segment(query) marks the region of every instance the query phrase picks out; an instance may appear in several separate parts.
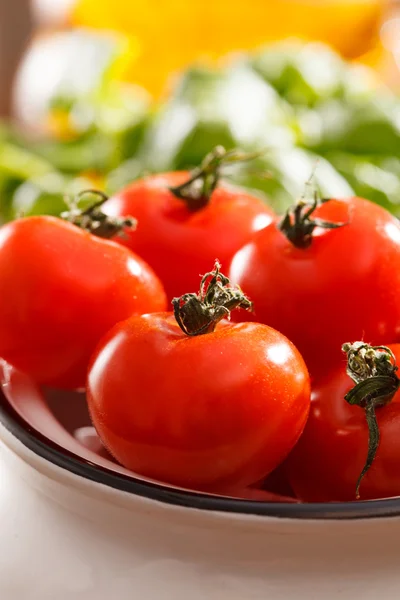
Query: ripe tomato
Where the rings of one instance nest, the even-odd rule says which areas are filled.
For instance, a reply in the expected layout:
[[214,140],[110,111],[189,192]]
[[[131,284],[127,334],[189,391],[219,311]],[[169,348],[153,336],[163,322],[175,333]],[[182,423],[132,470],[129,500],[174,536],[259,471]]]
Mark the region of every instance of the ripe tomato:
[[[229,155],[219,150],[220,154],[214,154],[214,163],[195,172],[193,176],[186,172],[172,172],[147,177],[132,184],[111,198],[104,206],[104,211],[111,216],[132,215],[139,220],[135,231],[128,232],[125,240],[121,238],[121,242],[145,259],[153,268],[163,283],[169,299],[197,289],[199,275],[206,272],[217,256],[222,264],[229,265],[236,251],[249,241],[254,232],[269,224],[274,216],[273,212],[258,198],[238,188],[225,184],[218,185],[220,163]],[[185,186],[189,178],[191,183]]]
[[251,323],[233,324],[221,318],[237,305],[248,306],[240,291],[227,287],[227,279],[220,274],[217,269],[203,278],[200,295],[186,294],[174,304],[177,322],[169,312],[134,317],[116,326],[103,340],[93,358],[88,377],[88,403],[93,423],[106,447],[122,465],[142,475],[192,489],[196,488],[217,492],[235,486],[243,488],[262,479],[284,459],[299,437],[307,419],[310,392],[308,373],[302,358],[296,349],[283,335],[264,325]]
[[228,495],[233,497],[258,501],[271,502],[284,502],[295,503],[300,501],[295,498],[293,490],[289,484],[284,461],[263,480],[249,487],[243,488],[234,487],[231,489],[225,489],[223,494]]
[[[303,501],[315,502],[330,501],[350,501],[356,499],[356,484],[366,460],[368,444],[368,429],[365,411],[359,406],[352,406],[345,401],[344,397],[354,385],[344,367],[324,376],[313,388],[310,415],[303,434],[287,460],[285,467],[290,482],[298,498]],[[375,460],[360,484],[360,496],[361,500],[400,496],[400,391],[393,396],[390,404],[376,408],[376,415],[380,436],[380,440]],[[389,346],[398,361],[400,358],[400,343]]]
[[163,310],[166,306],[166,299],[161,283],[145,262],[120,245],[108,240],[101,239],[58,218],[39,216],[17,220],[0,228],[0,356],[41,383],[57,387],[74,388],[84,386],[90,356],[101,337],[115,324],[133,314]]
[[314,203],[300,203],[280,223],[276,221],[255,235],[252,240],[236,254],[231,265],[230,276],[251,298],[254,304],[255,319],[281,331],[297,346],[313,376],[326,369],[328,365],[340,364],[342,360],[340,349],[343,342],[349,339],[364,339],[370,343],[395,342],[400,336],[400,229],[399,222],[382,207],[360,198],[351,198],[344,200],[330,200],[318,205]]

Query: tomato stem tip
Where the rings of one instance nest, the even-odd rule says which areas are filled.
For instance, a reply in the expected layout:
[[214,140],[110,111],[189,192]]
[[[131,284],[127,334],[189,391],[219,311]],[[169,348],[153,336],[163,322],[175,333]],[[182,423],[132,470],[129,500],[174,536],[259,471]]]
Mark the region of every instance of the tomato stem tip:
[[189,210],[194,212],[206,206],[210,199],[212,194],[216,188],[222,175],[222,168],[230,164],[252,160],[260,156],[264,152],[243,153],[235,149],[228,151],[222,146],[216,146],[211,152],[206,155],[201,165],[193,169],[188,180],[181,185],[169,188],[172,193],[179,199],[185,201]]
[[350,405],[360,406],[365,412],[369,434],[367,458],[356,484],[356,498],[360,499],[360,486],[364,477],[371,467],[376,456],[380,441],[380,433],[375,410],[390,403],[400,386],[400,380],[396,373],[398,369],[393,352],[387,346],[372,346],[363,342],[356,342],[342,345],[342,350],[347,356],[347,373],[356,385],[346,394],[345,399]]
[[[125,229],[132,229],[136,227],[136,219],[130,216],[124,217],[112,217],[104,213],[101,209],[103,205],[109,198],[105,193],[99,190],[90,189],[81,191],[73,200],[68,198],[65,200],[68,207],[67,211],[61,213],[61,218],[94,235],[105,239],[109,239],[117,235],[122,236]],[[85,208],[80,208],[79,204],[83,196],[90,195],[97,197],[99,199]]]
[[199,294],[189,293],[172,300],[174,315],[178,324],[184,333],[189,336],[195,336],[213,332],[217,324],[221,319],[230,317],[230,312],[236,308],[242,308],[246,310],[252,310],[252,304],[238,286],[232,286],[228,277],[222,274],[220,262],[216,261],[212,272],[206,273],[201,280]]
[[301,198],[287,210],[279,224],[279,228],[287,238],[296,248],[305,249],[311,246],[314,231],[317,227],[325,229],[336,229],[349,224],[344,222],[336,223],[313,217],[313,214],[318,207],[323,204],[330,201],[330,198],[321,199],[314,183],[314,172],[306,183],[306,190],[312,185],[312,200],[306,200],[306,192],[304,192]]

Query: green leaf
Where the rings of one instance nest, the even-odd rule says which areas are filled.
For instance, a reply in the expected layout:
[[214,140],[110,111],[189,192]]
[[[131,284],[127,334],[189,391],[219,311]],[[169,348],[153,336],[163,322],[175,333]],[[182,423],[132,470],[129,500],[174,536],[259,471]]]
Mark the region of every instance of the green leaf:
[[279,96],[274,89],[242,63],[222,71],[215,71],[203,69],[190,69],[182,78],[171,99],[155,115],[144,138],[143,146],[139,151],[139,157],[147,168],[152,171],[191,167],[200,163],[204,156],[218,144],[227,148],[238,147],[252,150],[269,146],[292,146],[296,136],[293,126],[294,120],[293,111]]

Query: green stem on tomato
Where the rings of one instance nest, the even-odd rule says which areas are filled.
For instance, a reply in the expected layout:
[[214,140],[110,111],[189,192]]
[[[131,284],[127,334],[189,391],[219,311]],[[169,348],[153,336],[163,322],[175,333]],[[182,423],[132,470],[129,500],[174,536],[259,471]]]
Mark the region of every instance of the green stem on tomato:
[[[123,235],[124,229],[133,229],[136,225],[136,219],[130,216],[124,217],[112,217],[104,213],[101,209],[102,205],[109,199],[105,193],[99,190],[90,189],[81,191],[73,200],[66,200],[69,209],[61,214],[61,218],[94,235],[105,239],[109,239],[117,235]],[[85,209],[79,209],[79,203],[84,195],[91,195],[99,197],[97,201],[91,204]]]
[[229,318],[231,311],[238,307],[247,310],[252,310],[252,303],[237,286],[231,286],[229,278],[220,272],[221,265],[215,260],[214,270],[204,275],[201,280],[199,293],[188,293],[172,300],[174,315],[178,324],[184,333],[189,336],[196,336],[213,332],[218,322],[224,318]]
[[365,414],[369,432],[368,451],[366,461],[357,481],[356,488],[356,498],[360,499],[360,486],[364,477],[372,465],[378,449],[380,441],[380,433],[376,415],[374,402],[365,407]]
[[347,356],[347,373],[352,378],[356,385],[346,394],[345,399],[350,405],[360,406],[365,412],[369,433],[368,450],[365,463],[356,483],[356,498],[360,499],[360,484],[374,462],[380,442],[380,433],[376,415],[376,409],[387,405],[393,398],[400,387],[400,380],[396,373],[398,369],[395,358],[391,350],[385,346],[371,346],[362,342],[344,344],[342,348]]
[[233,163],[251,160],[260,156],[263,152],[257,152],[245,154],[235,150],[228,151],[222,146],[216,146],[204,159],[201,165],[193,170],[188,180],[178,186],[168,188],[179,199],[185,201],[189,210],[194,212],[203,208],[209,203],[211,196],[218,184],[222,174],[222,168],[227,165]]
[[305,249],[311,245],[314,230],[318,227],[325,229],[336,229],[344,226],[348,223],[336,223],[313,217],[315,210],[322,204],[330,201],[329,197],[325,199],[320,199],[317,191],[313,182],[314,172],[306,183],[306,190],[309,186],[313,186],[312,201],[305,199],[305,191],[301,198],[292,206],[288,209],[279,224],[279,228],[287,238],[296,248]]

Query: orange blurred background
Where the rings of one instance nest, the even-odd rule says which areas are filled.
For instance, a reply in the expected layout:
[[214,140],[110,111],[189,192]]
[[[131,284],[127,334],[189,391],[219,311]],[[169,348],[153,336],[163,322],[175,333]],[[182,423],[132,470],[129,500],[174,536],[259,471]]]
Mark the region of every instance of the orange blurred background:
[[[60,0],[59,11],[61,18],[73,25],[83,26],[100,30],[113,30],[125,35],[129,50],[123,69],[124,77],[147,88],[153,95],[158,96],[164,89],[169,75],[198,60],[213,61],[231,51],[255,49],[267,42],[294,36],[308,40],[322,40],[331,45],[349,59],[361,59],[370,64],[380,67],[389,60],[380,36],[382,25],[389,16],[397,3],[390,0],[247,0],[246,4],[239,0],[117,0]],[[36,0],[36,7],[42,15],[51,13],[56,19],[55,3],[50,0]]]

